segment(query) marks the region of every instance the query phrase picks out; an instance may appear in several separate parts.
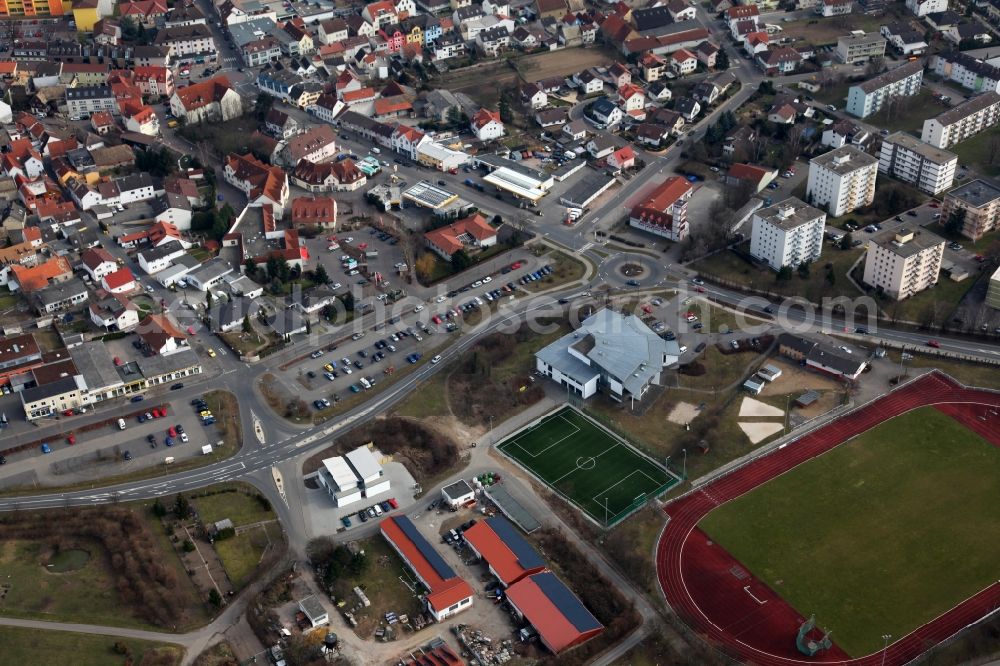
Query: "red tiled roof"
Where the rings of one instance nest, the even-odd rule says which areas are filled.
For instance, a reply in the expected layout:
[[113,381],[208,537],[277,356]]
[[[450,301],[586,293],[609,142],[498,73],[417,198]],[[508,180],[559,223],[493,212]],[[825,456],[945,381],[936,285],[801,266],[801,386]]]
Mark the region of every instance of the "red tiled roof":
[[250,190],[250,197],[255,198],[263,193],[276,202],[280,201],[286,177],[284,171],[279,167],[267,165],[248,152],[244,155],[230,154],[226,159],[226,163],[234,172],[237,179],[248,182],[253,186]]
[[58,256],[52,258],[45,262],[33,267],[25,267],[18,264],[12,265],[10,269],[21,290],[27,293],[46,287],[51,279],[72,273],[72,268],[66,257]]
[[222,74],[211,79],[178,89],[174,92],[179,98],[184,109],[190,111],[210,104],[219,102],[222,98],[232,87],[227,77]]
[[480,108],[475,114],[472,119],[473,126],[480,129],[493,121],[503,124],[499,112],[491,111],[485,108]]
[[342,98],[345,103],[353,102],[370,99],[374,99],[376,95],[376,91],[369,87],[365,87],[358,90],[349,91],[342,93]]
[[336,201],[331,197],[317,197],[300,197],[292,200],[292,222],[306,224],[325,224],[334,223],[336,218]]
[[762,179],[766,177],[773,170],[748,164],[738,163],[731,165],[727,173],[727,177],[743,180],[747,180],[759,185]]
[[672,220],[670,209],[674,203],[689,193],[692,189],[691,184],[684,178],[677,176],[673,176],[668,178],[655,188],[648,199],[644,202],[633,207],[630,216],[647,222],[667,226]]
[[496,236],[496,230],[488,224],[483,216],[477,213],[471,216],[458,221],[452,224],[426,233],[425,238],[428,242],[450,255],[464,247],[458,237],[467,233],[480,242],[489,238]]
[[132,273],[126,266],[116,271],[107,275],[103,278],[103,282],[108,290],[112,290],[120,288],[134,282],[134,277]]
[[374,111],[375,115],[383,115],[393,113],[397,113],[412,110],[412,105],[408,100],[402,99],[399,100],[382,98],[374,101]]
[[603,631],[603,627],[572,593],[551,572],[542,572],[523,579],[507,589],[506,593],[509,600],[525,617],[538,632],[543,643],[557,654],[597,635]]

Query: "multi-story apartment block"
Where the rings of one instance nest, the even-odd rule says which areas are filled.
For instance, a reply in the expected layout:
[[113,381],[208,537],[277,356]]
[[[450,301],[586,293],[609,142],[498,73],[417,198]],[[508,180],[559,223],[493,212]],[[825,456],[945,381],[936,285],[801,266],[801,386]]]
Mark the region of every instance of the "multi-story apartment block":
[[806,199],[814,205],[825,208],[831,217],[838,217],[873,203],[878,167],[878,159],[851,146],[844,146],[814,158],[810,162]]
[[955,210],[964,209],[964,221],[961,234],[965,237],[977,242],[984,234],[1000,227],[1000,187],[985,180],[974,180],[950,191],[945,195],[941,213],[943,222],[948,223]]
[[928,14],[947,11],[949,2],[946,0],[906,0],[905,4],[907,9],[917,17],[922,17]]
[[837,57],[841,62],[848,63],[860,60],[866,61],[873,58],[885,56],[886,39],[877,33],[869,33],[867,34],[853,34],[838,38],[837,47]]
[[103,111],[118,115],[119,109],[112,89],[106,85],[98,85],[96,86],[82,86],[66,89],[66,96],[68,111],[71,118],[87,117],[96,112]]
[[917,94],[920,89],[923,75],[923,66],[921,61],[915,60],[881,74],[867,81],[849,88],[847,104],[845,110],[856,117],[863,118],[875,113],[881,109],[889,98],[900,96],[912,96]]
[[934,73],[945,79],[953,81],[968,89],[978,92],[987,91],[1000,92],[1000,68],[983,61],[963,52],[950,52],[933,56],[930,60],[930,66]]
[[752,256],[767,263],[773,270],[779,270],[785,266],[795,267],[804,262],[808,263],[817,260],[821,254],[826,213],[794,197],[790,197],[776,205],[758,210],[753,216],[750,252]]
[[944,149],[963,141],[995,125],[1000,119],[1000,94],[993,91],[988,91],[944,112],[936,117],[925,120],[921,135],[921,140],[936,147]]
[[60,16],[72,14],[72,2],[68,0],[0,0],[0,16],[12,17]]
[[879,159],[879,171],[914,185],[919,189],[934,196],[951,187],[958,162],[957,155],[927,144],[904,132],[898,132],[884,138]]
[[904,229],[888,231],[869,239],[863,278],[863,282],[897,300],[905,299],[937,283],[945,244],[943,239],[926,231],[915,232]]

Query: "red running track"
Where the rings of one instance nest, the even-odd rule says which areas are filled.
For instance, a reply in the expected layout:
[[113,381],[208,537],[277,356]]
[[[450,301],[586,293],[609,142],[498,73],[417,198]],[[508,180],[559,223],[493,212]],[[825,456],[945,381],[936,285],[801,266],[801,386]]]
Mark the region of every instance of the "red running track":
[[[966,388],[944,375],[934,371],[798,439],[788,445],[714,481],[666,506],[665,511],[670,517],[657,545],[657,576],[668,604],[699,633],[744,661],[765,666],[787,666],[814,663],[872,666],[903,665],[1000,606],[1000,583],[995,583],[890,645],[886,651],[851,660],[837,647],[812,659],[798,653],[793,644],[801,617],[769,588],[753,577],[739,578],[745,571],[731,569],[739,564],[719,546],[709,544],[697,525],[710,511],[884,421],[918,407],[934,405],[1000,446],[1000,393]],[[719,589],[723,569],[731,596]]]

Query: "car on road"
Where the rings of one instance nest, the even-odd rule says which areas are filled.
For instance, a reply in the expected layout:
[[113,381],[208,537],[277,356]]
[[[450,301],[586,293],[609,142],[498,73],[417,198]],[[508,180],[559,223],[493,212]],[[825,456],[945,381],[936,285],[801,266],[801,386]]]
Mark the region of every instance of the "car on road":
[[325,352],[322,350],[317,350],[311,353],[310,356],[312,359],[318,358],[324,354]]
[[122,455],[123,459],[123,460],[128,461],[132,460],[132,455],[129,450],[125,450]]
[[640,286],[640,282],[634,279],[631,279],[626,282],[626,286],[636,287]]
[[442,356],[438,355],[435,355],[431,360],[431,364],[436,364],[441,361]]
[[939,342],[935,340],[930,340],[926,343],[928,347],[936,348],[940,348],[941,346]]
[[208,353],[209,357],[214,358],[216,357],[216,353],[213,348],[208,348],[207,351],[207,355]]

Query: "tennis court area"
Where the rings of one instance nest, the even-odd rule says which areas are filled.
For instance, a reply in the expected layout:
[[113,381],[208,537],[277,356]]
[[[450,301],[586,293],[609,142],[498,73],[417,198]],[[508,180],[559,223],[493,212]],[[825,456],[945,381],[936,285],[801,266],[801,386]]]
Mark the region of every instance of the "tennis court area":
[[498,449],[576,505],[600,524],[610,526],[622,520],[650,499],[663,493],[679,480],[661,466],[642,455],[620,438],[604,429],[571,407],[564,407],[544,417],[536,424],[516,433],[498,445]]

